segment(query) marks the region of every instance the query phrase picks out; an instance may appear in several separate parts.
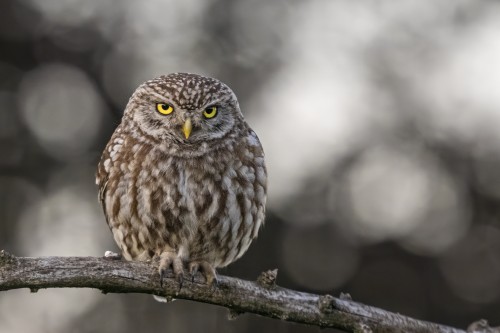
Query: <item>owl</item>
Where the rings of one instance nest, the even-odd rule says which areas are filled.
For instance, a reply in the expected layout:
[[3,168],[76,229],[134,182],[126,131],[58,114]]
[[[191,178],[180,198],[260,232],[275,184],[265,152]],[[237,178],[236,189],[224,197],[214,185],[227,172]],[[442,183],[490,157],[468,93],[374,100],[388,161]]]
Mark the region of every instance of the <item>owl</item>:
[[145,82],[137,88],[128,102],[121,121],[106,147],[97,168],[96,181],[99,188],[99,197],[108,224],[125,260],[143,261],[159,257],[160,282],[170,267],[180,283],[187,268],[192,277],[199,270],[211,286],[217,281],[216,268],[226,266],[239,258],[245,253],[264,222],[267,185],[267,174],[262,146],[256,134],[245,121],[234,93],[227,85],[216,79],[188,73],[174,73]]

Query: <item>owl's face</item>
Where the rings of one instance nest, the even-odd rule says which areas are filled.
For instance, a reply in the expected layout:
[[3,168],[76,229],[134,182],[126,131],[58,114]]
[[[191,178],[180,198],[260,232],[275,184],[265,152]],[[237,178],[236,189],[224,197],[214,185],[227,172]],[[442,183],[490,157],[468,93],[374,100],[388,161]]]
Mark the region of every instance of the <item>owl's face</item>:
[[124,119],[130,120],[146,134],[160,140],[170,141],[171,144],[192,147],[202,144],[207,145],[216,144],[217,140],[223,138],[239,122],[244,121],[235,95],[229,87],[218,80],[194,74],[180,73],[174,73],[145,82],[133,94],[125,111]]

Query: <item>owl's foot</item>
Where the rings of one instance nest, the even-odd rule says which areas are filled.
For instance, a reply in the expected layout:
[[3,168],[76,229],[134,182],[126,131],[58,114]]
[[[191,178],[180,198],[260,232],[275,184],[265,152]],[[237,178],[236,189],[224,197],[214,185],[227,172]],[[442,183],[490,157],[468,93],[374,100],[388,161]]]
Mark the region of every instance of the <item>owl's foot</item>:
[[173,267],[172,268],[175,278],[179,283],[182,288],[184,270],[182,261],[176,253],[171,251],[161,253],[160,258],[159,268],[160,280],[160,285],[163,286],[163,280],[169,267]]
[[211,264],[206,261],[191,261],[189,264],[189,270],[192,280],[193,281],[194,281],[194,277],[197,272],[203,273],[202,274],[206,280],[206,284],[211,287],[216,287],[218,283],[217,279],[217,275],[215,270]]

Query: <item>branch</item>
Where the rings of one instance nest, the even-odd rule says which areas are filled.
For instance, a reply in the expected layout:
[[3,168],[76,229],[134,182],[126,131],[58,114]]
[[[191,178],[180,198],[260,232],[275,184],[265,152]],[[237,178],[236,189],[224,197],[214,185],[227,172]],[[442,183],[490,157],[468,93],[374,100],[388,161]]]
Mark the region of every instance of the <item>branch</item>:
[[[275,285],[277,270],[263,273],[256,282],[249,281],[218,275],[218,285],[214,288],[207,287],[202,276],[198,274],[193,281],[185,281],[181,288],[170,273],[164,281],[163,286],[160,286],[157,270],[154,264],[142,262],[131,262],[95,257],[16,257],[0,250],[0,291],[23,288],[30,288],[33,293],[42,288],[92,288],[99,289],[104,293],[143,293],[162,296],[168,299],[177,298],[219,305],[230,309],[230,316],[234,317],[241,313],[248,312],[268,317],[322,327],[336,328],[349,332],[430,332],[463,333],[467,331],[418,320],[355,302],[348,297],[335,298],[329,295],[318,295],[281,288]],[[485,321],[479,321],[470,326],[468,331],[478,333],[500,333],[500,328],[490,328]]]

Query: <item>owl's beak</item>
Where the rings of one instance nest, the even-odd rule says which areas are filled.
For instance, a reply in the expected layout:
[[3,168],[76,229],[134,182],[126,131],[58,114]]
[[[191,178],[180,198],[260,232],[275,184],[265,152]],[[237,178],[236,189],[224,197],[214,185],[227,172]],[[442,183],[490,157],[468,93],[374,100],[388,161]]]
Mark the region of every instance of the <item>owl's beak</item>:
[[192,123],[190,118],[187,118],[182,128],[184,134],[186,139],[188,139],[191,133],[192,129]]

